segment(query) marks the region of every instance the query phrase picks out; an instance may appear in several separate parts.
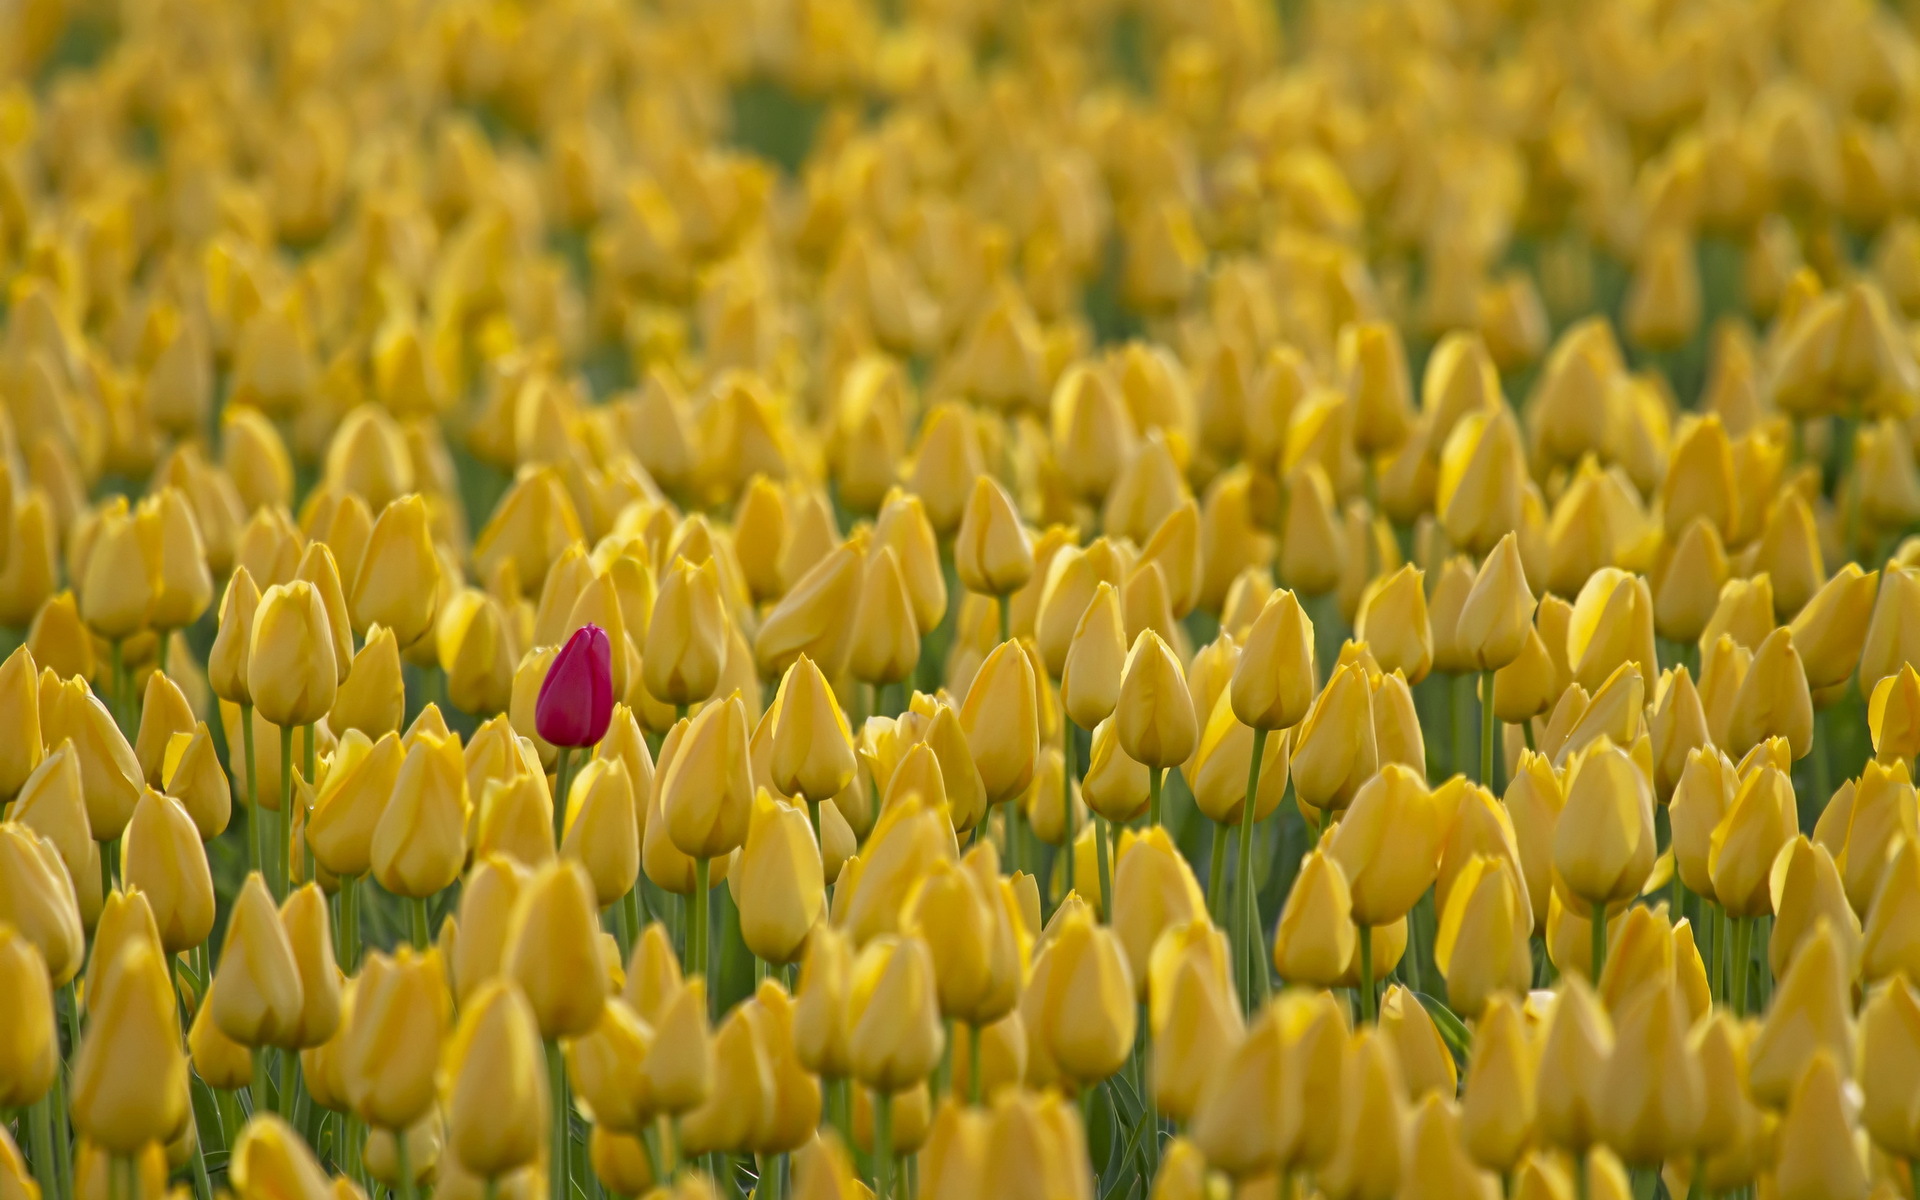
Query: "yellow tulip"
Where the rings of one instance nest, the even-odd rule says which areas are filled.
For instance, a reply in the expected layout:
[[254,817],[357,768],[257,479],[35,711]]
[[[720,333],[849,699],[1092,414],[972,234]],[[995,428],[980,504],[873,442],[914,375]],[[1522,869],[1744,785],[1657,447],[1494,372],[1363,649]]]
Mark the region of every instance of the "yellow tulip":
[[740,859],[727,878],[739,911],[743,941],[758,958],[782,965],[801,957],[812,929],[825,913],[824,877],[819,849],[804,811],[775,799],[762,790],[755,798],[747,836],[740,850]]
[[75,1057],[71,1087],[71,1115],[78,1134],[115,1154],[132,1154],[152,1142],[168,1140],[186,1116],[188,1064],[175,1011],[175,1001],[165,962],[151,945],[136,941],[123,948],[90,1003],[88,1029]]

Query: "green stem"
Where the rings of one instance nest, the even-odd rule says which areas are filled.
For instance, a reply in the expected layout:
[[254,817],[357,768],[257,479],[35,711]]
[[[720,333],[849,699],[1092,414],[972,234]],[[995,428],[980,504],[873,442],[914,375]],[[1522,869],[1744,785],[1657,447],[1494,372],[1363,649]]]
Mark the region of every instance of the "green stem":
[[51,1089],[27,1110],[32,1159],[33,1175],[40,1185],[43,1196],[49,1200],[57,1200],[60,1194],[59,1174],[54,1158],[52,1126],[53,1093]]
[[806,802],[809,812],[813,832],[817,848],[824,850],[822,839],[820,808],[821,802],[807,797]]
[[279,1075],[279,1089],[277,1097],[276,1111],[285,1120],[291,1124],[295,1107],[296,1085],[295,1075],[298,1062],[297,1054],[291,1050],[282,1050],[280,1054]]
[[1073,892],[1075,885],[1075,859],[1074,850],[1075,838],[1072,793],[1074,777],[1075,743],[1075,722],[1063,714],[1062,723],[1063,757],[1062,794],[1065,861],[1064,866],[1066,892]]
[[1593,904],[1590,921],[1591,941],[1590,949],[1591,981],[1595,987],[1599,986],[1604,967],[1607,948],[1607,912],[1605,902]]
[[1165,773],[1163,769],[1149,767],[1148,826],[1158,826],[1162,823],[1161,819],[1163,782]]
[[641,916],[639,895],[640,885],[637,879],[634,885],[620,901],[627,933],[627,943],[623,948],[623,959],[631,957],[632,949],[644,925]]
[[[1097,813],[1091,817],[1093,825],[1093,838],[1096,849],[1100,906],[1103,918],[1110,924],[1112,899],[1111,878],[1106,827],[1111,823]],[[1068,853],[1073,853],[1070,847]]]
[[1228,828],[1224,823],[1214,822],[1207,887],[1208,913],[1217,926],[1225,923],[1223,899],[1225,884],[1225,858],[1229,832]]
[[409,910],[411,941],[415,949],[425,953],[431,943],[431,934],[427,898],[409,898],[406,903]]
[[1238,935],[1237,960],[1242,968],[1241,993],[1243,1012],[1250,1016],[1252,1012],[1255,976],[1259,966],[1257,945],[1261,936],[1256,898],[1253,892],[1252,834],[1257,804],[1257,792],[1265,744],[1270,731],[1264,728],[1254,728],[1247,789],[1241,816],[1238,879]]
[[969,1071],[968,1088],[968,1102],[970,1106],[979,1107],[982,1092],[981,1071],[981,1050],[982,1030],[980,1026],[970,1023],[968,1027],[969,1033],[968,1064]]
[[545,1043],[549,1076],[550,1114],[550,1196],[570,1200],[570,1160],[567,1080],[561,1048],[555,1040]]
[[280,835],[276,837],[272,860],[275,872],[273,883],[276,899],[284,900],[287,892],[288,876],[288,847],[284,832],[290,823],[292,815],[293,738],[295,728],[288,726],[280,729],[281,752],[280,767],[280,820],[288,824],[281,826]]
[[249,871],[265,871],[264,830],[264,816],[258,802],[257,764],[252,716],[254,710],[249,702],[240,705],[240,718],[247,777],[247,800],[249,811]]
[[998,615],[1000,642],[1004,643],[1011,640],[1010,625],[1010,605],[1008,596],[995,596]]
[[1496,725],[1493,708],[1494,671],[1488,670],[1481,673],[1480,699],[1481,705],[1480,719],[1481,729],[1480,784],[1491,789],[1494,781],[1494,733]]
[[250,1093],[251,1111],[255,1115],[271,1111],[273,1107],[270,1088],[270,1074],[266,1048],[256,1047],[251,1050],[252,1073]]
[[892,1095],[884,1090],[875,1092],[873,1097],[874,1125],[876,1200],[890,1200],[893,1168],[892,1125]]
[[559,747],[556,766],[555,789],[553,800],[553,821],[554,843],[557,851],[564,841],[568,789],[570,783],[573,751],[571,747]]
[[413,1175],[406,1130],[393,1130],[392,1134],[394,1139],[398,1174],[398,1192],[399,1200],[416,1200],[417,1190]]
[[1730,986],[1730,993],[1736,1015],[1743,1016],[1747,1014],[1749,963],[1754,922],[1752,918],[1732,917],[1733,929]]
[[[703,857],[695,857],[695,891],[690,899],[689,974],[705,981],[708,976],[708,945],[710,860]],[[709,988],[709,1007],[713,999]]]
[[172,631],[165,629],[157,629],[156,668],[163,676],[167,675],[169,662],[170,635]]
[[1376,1005],[1374,991],[1374,976],[1372,956],[1372,926],[1360,923],[1357,927],[1358,935],[1358,953],[1361,985],[1360,990],[1360,1007],[1362,1023],[1373,1024],[1376,1020]]

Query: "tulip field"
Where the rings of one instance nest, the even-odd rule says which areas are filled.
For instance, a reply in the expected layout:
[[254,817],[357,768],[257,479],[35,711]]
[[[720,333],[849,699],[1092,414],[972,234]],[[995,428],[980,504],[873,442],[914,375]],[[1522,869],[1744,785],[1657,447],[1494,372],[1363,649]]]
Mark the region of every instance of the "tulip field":
[[1920,0],[0,0],[0,1200],[1920,1200]]

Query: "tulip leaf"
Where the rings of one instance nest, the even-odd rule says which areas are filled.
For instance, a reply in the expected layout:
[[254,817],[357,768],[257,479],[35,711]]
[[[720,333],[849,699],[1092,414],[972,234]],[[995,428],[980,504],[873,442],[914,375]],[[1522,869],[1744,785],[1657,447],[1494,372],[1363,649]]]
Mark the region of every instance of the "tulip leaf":
[[1471,1052],[1472,1036],[1460,1018],[1455,1014],[1440,1000],[1423,992],[1413,993],[1427,1010],[1443,1041],[1447,1045],[1463,1075]]

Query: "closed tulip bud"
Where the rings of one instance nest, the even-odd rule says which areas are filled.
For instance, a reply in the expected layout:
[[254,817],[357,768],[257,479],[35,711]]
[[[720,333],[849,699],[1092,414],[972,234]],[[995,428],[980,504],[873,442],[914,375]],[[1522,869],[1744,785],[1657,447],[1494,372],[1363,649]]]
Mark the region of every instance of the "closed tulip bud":
[[829,799],[850,784],[857,770],[850,730],[824,675],[804,654],[788,670],[780,692],[774,724],[772,782],[783,794],[803,797],[815,803]]
[[1550,1151],[1536,1150],[1525,1154],[1514,1177],[1513,1194],[1518,1200],[1571,1200],[1575,1194],[1573,1184],[1561,1159]]
[[99,665],[95,654],[94,635],[80,621],[71,591],[59,593],[37,607],[33,614],[26,644],[43,670],[50,669],[63,676],[78,675],[89,678],[97,676]]
[[1416,1101],[1429,1092],[1437,1092],[1451,1098],[1457,1090],[1457,1067],[1424,1005],[1405,987],[1395,984],[1389,986],[1381,1000],[1378,1026],[1381,1033],[1395,1048],[1409,1100]]
[[264,719],[283,728],[312,724],[327,714],[336,699],[337,683],[331,628],[318,590],[303,580],[267,588],[254,618],[247,670],[254,704]]
[[434,641],[437,664],[445,674],[448,702],[461,711],[481,714],[504,711],[510,702],[513,671],[518,659],[508,627],[508,619],[497,600],[476,588],[461,588],[446,601],[437,619]]
[[229,781],[221,766],[206,722],[196,722],[190,734],[174,734],[169,740],[163,760],[161,776],[164,790],[185,808],[203,841],[217,837],[226,828],[231,816],[232,796]]
[[1853,1025],[1849,966],[1841,942],[1824,923],[1802,945],[1778,987],[1750,1051],[1750,1089],[1755,1100],[1772,1108],[1785,1104],[1794,1085],[1815,1055],[1824,1049],[1851,1071]]
[[[196,719],[183,693],[163,672],[156,670],[149,675],[144,691],[139,725],[133,748],[148,787],[161,787],[166,746],[175,734],[191,733]],[[38,715],[36,702],[34,716],[36,725]]]
[[995,1103],[989,1127],[985,1155],[987,1166],[982,1194],[1017,1200],[1040,1200],[1044,1197],[1090,1195],[1093,1187],[1084,1133],[1070,1102],[1050,1094],[1036,1095],[1027,1091],[1008,1091]]
[[988,803],[998,803],[1022,793],[1033,779],[1038,748],[1039,722],[1037,687],[1031,662],[1017,643],[1003,643],[989,655],[974,678],[959,716]]
[[1920,913],[1920,843],[1908,838],[1890,852],[1870,909],[1864,934],[1863,973],[1868,980],[1882,979],[1896,972],[1906,972],[1910,978],[1920,971],[1920,927],[1914,923],[1916,913]]
[[831,1078],[845,1078],[851,1071],[847,998],[852,978],[853,950],[845,934],[832,926],[824,926],[811,937],[802,963],[795,998],[794,1035],[796,1052],[802,1064],[814,1073]]
[[1428,619],[1422,572],[1408,564],[1392,574],[1370,584],[1361,601],[1355,636],[1369,645],[1383,671],[1401,670],[1412,684],[1422,680],[1433,663],[1433,639]]
[[710,558],[696,565],[678,557],[661,579],[642,651],[643,677],[648,694],[665,703],[682,706],[709,699],[717,686],[725,656],[727,619],[717,563]]
[[873,546],[892,548],[898,558],[902,574],[912,599],[917,627],[923,638],[937,626],[947,610],[947,591],[935,532],[922,499],[896,490],[886,498],[873,529]]
[[1093,728],[1112,714],[1119,698],[1122,677],[1128,657],[1125,630],[1118,593],[1113,584],[1103,580],[1096,585],[1092,597],[1075,626],[1060,675],[1061,699],[1069,718],[1082,728]]
[[1004,597],[1024,585],[1034,572],[1033,544],[1005,490],[988,475],[976,476],[955,538],[954,559],[960,581],[971,592]]
[[353,1111],[370,1124],[389,1130],[408,1129],[428,1112],[434,1101],[436,1072],[449,1019],[449,1004],[437,952],[419,956],[404,946],[393,959],[377,951],[370,952],[357,977],[350,1017],[343,1029],[340,1070]]
[[1795,760],[1812,751],[1813,712],[1807,677],[1790,631],[1783,626],[1767,636],[1754,655],[1733,702],[1726,749],[1741,755],[1766,738],[1783,735],[1792,746]]
[[467,856],[465,838],[470,803],[458,736],[422,737],[407,750],[396,775],[391,795],[374,826],[370,847],[370,870],[382,887],[396,895],[418,899],[429,898],[456,880]]
[[1206,900],[1192,871],[1163,827],[1151,826],[1124,845],[1113,877],[1114,897],[1111,907],[1111,924],[1126,955],[1139,1000],[1146,1000],[1150,954],[1160,935],[1168,929],[1207,918]]
[[15,733],[0,750],[0,797],[15,798],[39,765],[45,752],[42,740],[38,690],[39,672],[29,648],[23,645],[14,650],[0,666],[0,720]]
[[1416,1107],[1407,1127],[1407,1178],[1419,1181],[1403,1194],[1433,1197],[1474,1197],[1490,1200],[1498,1188],[1497,1181],[1472,1158],[1461,1140],[1462,1117],[1451,1099],[1430,1092]]
[[1244,1035],[1243,1021],[1228,973],[1224,934],[1204,922],[1171,931],[1155,945],[1150,972],[1149,1016],[1156,1052],[1151,1061],[1151,1084],[1157,1107],[1178,1121],[1191,1120],[1219,1066],[1231,1056]]
[[[208,1086],[218,1090],[235,1091],[248,1085],[251,1077],[252,1055],[249,1049],[227,1037],[212,1017],[212,1003],[201,1003],[196,1011],[188,1033],[187,1042],[193,1069]],[[317,1065],[307,1070],[308,1087],[315,1101],[325,1107],[335,1107],[335,1097],[328,1091],[324,1073]]]
[[652,1048],[641,1065],[642,1080],[654,1108],[668,1115],[679,1115],[702,1104],[711,1090],[714,1066],[704,981],[696,977],[679,986],[659,1005],[652,1018],[655,1037]]
[[575,748],[595,745],[604,736],[611,719],[615,691],[611,662],[611,644],[607,631],[588,623],[576,629],[554,659],[541,684],[535,703],[534,722],[540,739],[556,747]]
[[1770,872],[1777,853],[1791,840],[1798,827],[1792,781],[1776,766],[1768,763],[1743,779],[1711,836],[1708,863],[1713,895],[1732,917],[1757,916],[1771,911]]
[[1543,1142],[1577,1156],[1601,1139],[1601,1083],[1615,1043],[1612,1025],[1589,984],[1579,975],[1569,975],[1548,1010],[1539,1051],[1536,1100],[1538,1129]]
[[1334,1200],[1386,1200],[1396,1194],[1402,1174],[1405,1093],[1390,1042],[1376,1030],[1358,1029],[1348,1042],[1339,1087],[1339,1140],[1336,1152],[1318,1176],[1323,1190]]
[[561,858],[540,869],[519,896],[507,929],[503,971],[526,995],[545,1041],[584,1035],[597,1023],[608,992],[597,943],[598,919],[591,882],[582,866]]
[[1809,687],[1815,691],[1834,687],[1850,677],[1858,665],[1878,583],[1878,572],[1863,572],[1857,564],[1849,562],[1825,582],[1790,623],[1791,643],[1801,656]]
[[1210,1164],[1237,1180],[1271,1171],[1282,1164],[1283,1070],[1287,1051],[1281,1006],[1285,1000],[1267,1008],[1222,1058],[1200,1100],[1191,1124],[1191,1134]]
[[1233,710],[1241,723],[1253,728],[1287,729],[1305,718],[1315,698],[1314,627],[1292,592],[1280,591],[1270,596],[1246,637],[1230,683]]
[[1522,996],[1531,982],[1531,949],[1529,939],[1533,915],[1521,891],[1515,870],[1506,860],[1474,854],[1454,881],[1440,917],[1434,957],[1447,981],[1449,1001],[1457,1012],[1477,1016],[1493,996],[1503,991]]
[[39,1101],[52,1085],[59,1062],[58,1038],[55,1030],[52,982],[44,959],[31,941],[8,925],[0,924],[0,997],[11,1017],[5,1037],[0,1037],[0,1102],[11,1108],[23,1108]]
[[341,1022],[340,974],[334,956],[332,932],[325,894],[313,883],[295,889],[281,907],[280,914],[301,983],[302,999],[300,1016],[290,1036],[295,1046],[306,1049],[332,1039]]
[[802,653],[812,658],[828,676],[838,676],[845,668],[852,642],[851,619],[860,588],[869,539],[865,532],[856,530],[853,536],[835,548],[806,573],[764,617],[753,639],[753,656],[764,675],[782,674]]
[[1489,551],[1504,536],[1520,527],[1523,487],[1527,474],[1520,429],[1504,404],[1468,413],[1458,419],[1442,445],[1434,508],[1450,542],[1477,555]]
[[349,608],[356,631],[363,634],[374,624],[390,629],[401,647],[411,646],[430,632],[437,607],[440,567],[433,545],[429,512],[425,500],[415,493],[390,501],[377,517],[348,595]]
[[48,745],[57,747],[70,739],[78,757],[90,829],[95,841],[106,842],[122,835],[142,791],[142,773],[132,749],[105,706],[89,689],[85,680],[75,677],[65,680],[50,696],[43,685],[41,704],[43,734]]
[[779,965],[793,961],[803,952],[808,936],[825,912],[824,876],[818,847],[805,812],[760,792],[754,802],[749,830],[735,868],[729,872],[729,883],[739,909],[742,934],[748,948],[760,959]]
[[73,894],[90,885],[97,886],[97,878],[88,874],[97,852],[84,799],[78,755],[70,743],[63,742],[34,770],[19,793],[9,819],[44,838],[64,866],[70,881],[63,880],[61,885]]
[[252,1049],[270,1045],[297,1049],[304,1003],[303,984],[293,948],[261,876],[250,873],[230,916],[215,981],[213,998],[214,1018],[225,1036]]
[[[608,1000],[591,1033],[569,1040],[565,1049],[567,1071],[576,1095],[587,1108],[596,1125],[623,1134],[636,1134],[653,1116],[647,1079],[640,1069],[655,1041],[653,1028],[619,998]],[[530,1009],[526,1009],[528,1041],[537,1045],[538,1033]],[[532,1061],[539,1062],[536,1048]]]
[[1693,752],[1710,744],[1711,739],[1704,708],[1685,664],[1664,673],[1657,686],[1650,726],[1654,764],[1653,780],[1657,798],[1663,803],[1670,802]]
[[39,949],[55,987],[75,979],[86,959],[87,948],[72,881],[53,843],[22,822],[0,822],[0,923],[11,925]]
[[173,955],[200,945],[212,931],[216,909],[213,882],[198,828],[179,802],[149,788],[145,791],[124,834],[121,850],[122,876],[127,886],[143,891],[153,909],[165,952]]
[[1653,867],[1656,854],[1650,784],[1637,763],[1625,752],[1603,740],[1583,754],[1571,770],[1566,802],[1556,822],[1553,845],[1554,887],[1580,913],[1636,897]]
[[1073,639],[1102,581],[1119,590],[1124,581],[1127,566],[1113,542],[1101,537],[1083,549],[1071,546],[1062,548],[1051,560],[1036,617],[1036,639],[1049,674],[1056,678],[1063,676]]
[[640,836],[633,793],[624,765],[616,760],[596,759],[586,764],[572,781],[560,853],[584,865],[592,885],[596,907],[604,909],[619,901],[636,884],[640,869]]
[[127,510],[124,499],[115,499],[88,529],[92,536],[78,555],[80,561],[71,565],[79,587],[80,615],[90,629],[109,641],[120,641],[147,627],[157,588],[158,560],[150,561],[135,519]]
[[1088,808],[1111,821],[1122,824],[1132,821],[1147,811],[1150,798],[1149,768],[1128,757],[1120,747],[1113,720],[1102,720],[1093,732],[1085,777],[1082,782],[1082,793]]
[[273,1195],[293,1200],[329,1200],[333,1196],[326,1173],[300,1134],[274,1114],[262,1111],[239,1132],[230,1152],[230,1181],[235,1195],[250,1197]]
[[1416,771],[1391,763],[1358,791],[1351,807],[1338,825],[1327,852],[1347,876],[1355,922],[1373,926],[1387,925],[1405,914],[1436,877],[1441,849],[1453,816],[1444,799],[1429,791]]
[[1872,1189],[1867,1161],[1853,1134],[1857,1101],[1851,1094],[1844,1069],[1833,1052],[1823,1050],[1815,1054],[1793,1087],[1778,1128],[1773,1177],[1782,1200],[1863,1200]]
[[343,735],[319,790],[307,824],[307,839],[317,861],[330,872],[345,879],[366,874],[371,867],[374,837],[395,789],[405,755],[397,733],[387,732],[374,741],[355,729]]
[[1904,976],[1895,976],[1872,992],[1861,1014],[1858,1066],[1861,1095],[1861,1122],[1877,1144],[1888,1154],[1910,1160],[1920,1155],[1920,1109],[1916,1109],[1916,1062],[1920,1057],[1920,998]]
[[340,735],[355,729],[372,738],[399,731],[403,717],[405,696],[398,645],[391,630],[381,626],[369,631],[364,644],[352,657],[349,672],[337,689],[333,707],[328,715],[328,726]]
[[[951,705],[937,704],[931,721],[926,725],[922,742],[937,763],[938,773],[928,771],[918,777],[924,781],[925,798],[929,805],[938,809],[942,791],[949,820],[956,832],[972,829],[985,820],[990,802],[963,718]],[[925,755],[910,751],[893,778],[902,791],[916,776],[910,765],[927,766]],[[1057,776],[1051,793],[1040,790],[1041,772],[1038,762],[1030,786],[1035,794],[1058,796],[1059,790]],[[1006,674],[1019,675],[1018,664],[1007,659]],[[898,792],[891,782],[886,794],[889,801]],[[940,783],[937,792],[933,784],[936,773]],[[998,765],[1009,766],[1004,760]]]
[[[1920,839],[1920,830],[1916,830],[1915,792],[1907,765],[1901,761],[1890,768],[1876,762],[1869,762],[1853,789],[1850,804],[1841,803],[1841,793],[1836,793],[1815,829],[1815,840],[1830,849],[1854,914],[1868,912],[1889,860],[1900,839]],[[1837,818],[1835,829],[1828,829],[1830,818]]]
[[1154,770],[1178,766],[1191,757],[1198,742],[1198,727],[1185,677],[1177,658],[1158,634],[1144,630],[1127,658],[1113,719],[1120,744],[1130,757]]
[[1678,539],[1656,581],[1654,596],[1656,633],[1674,641],[1693,642],[1700,638],[1715,614],[1730,570],[1719,532],[1703,517],[1697,517],[1679,532]]
[[1516,539],[1509,533],[1497,544],[1480,569],[1462,605],[1454,634],[1459,648],[1475,670],[1499,670],[1520,659],[1533,632],[1535,602],[1527,582]]
[[72,1069],[71,1116],[79,1135],[114,1154],[132,1154],[150,1143],[168,1140],[186,1117],[188,1066],[175,1009],[175,999],[163,958],[151,945],[136,940],[124,947],[90,1003],[87,1035],[80,1044]]
[[676,849],[694,858],[719,858],[745,842],[753,803],[751,768],[747,751],[749,724],[744,705],[737,695],[722,703],[707,705],[691,720],[669,766],[663,764],[659,799],[667,833]]
[[[1199,809],[1212,820],[1234,826],[1241,823],[1254,738],[1253,731],[1237,720],[1228,695],[1220,695],[1203,730],[1193,760],[1183,768]],[[1266,737],[1255,805],[1256,821],[1271,814],[1284,796],[1289,772],[1290,734],[1283,732]]]
[[1636,663],[1643,679],[1656,678],[1652,604],[1645,580],[1612,567],[1596,571],[1581,589],[1575,601],[1567,635],[1567,653],[1574,680],[1590,690],[1597,689],[1624,661]]
[[1872,689],[1868,710],[1868,723],[1876,755],[1885,760],[1906,760],[1920,753],[1920,676],[1911,663],[1903,663],[1897,673],[1882,678]]
[[1476,1025],[1461,1102],[1461,1140],[1466,1150],[1482,1167],[1506,1175],[1512,1173],[1533,1140],[1535,1113],[1534,1052],[1517,998],[1497,993],[1488,1000]]
[[880,545],[868,555],[854,612],[849,669],[856,679],[877,687],[904,681],[914,670],[919,658],[921,641],[913,604],[898,557],[890,546]]
[[1352,803],[1360,787],[1375,774],[1378,760],[1373,725],[1371,690],[1363,667],[1345,664],[1336,668],[1303,721],[1292,734],[1292,771],[1297,798],[1306,804],[1327,811],[1340,811]]
[[1021,1014],[1029,1034],[1029,1082],[1063,1080],[1085,1085],[1111,1076],[1124,1063],[1136,1029],[1135,989],[1122,944],[1112,931],[1094,924],[1090,914],[1081,913],[1065,921],[1035,958],[1033,972],[1021,1000]]
[[848,1060],[851,1075],[869,1087],[892,1093],[910,1088],[930,1075],[940,1056],[943,1042],[937,1003],[937,986],[931,953],[921,939],[884,935],[866,944],[853,964],[847,992]]
[[1769,943],[1769,962],[1774,978],[1783,977],[1799,949],[1825,922],[1840,943],[1850,979],[1857,973],[1861,955],[1862,939],[1860,923],[1848,903],[1840,875],[1828,850],[1798,835],[1777,856],[1770,875],[1771,904],[1776,917]]
[[1711,898],[1715,896],[1710,864],[1714,831],[1732,804],[1741,782],[1731,761],[1710,745],[1689,752],[1669,805],[1672,834],[1671,841],[1675,868],[1686,888]]
[[1320,987],[1338,986],[1357,951],[1350,890],[1344,870],[1328,853],[1315,849],[1303,858],[1274,932],[1273,963],[1280,976],[1289,982]]
[[1678,989],[1662,981],[1641,985],[1624,1003],[1617,1016],[1614,1047],[1598,1086],[1600,1125],[1607,1143],[1631,1165],[1653,1166],[1694,1149],[1704,1094],[1704,1080],[1687,1038],[1691,1021]]

